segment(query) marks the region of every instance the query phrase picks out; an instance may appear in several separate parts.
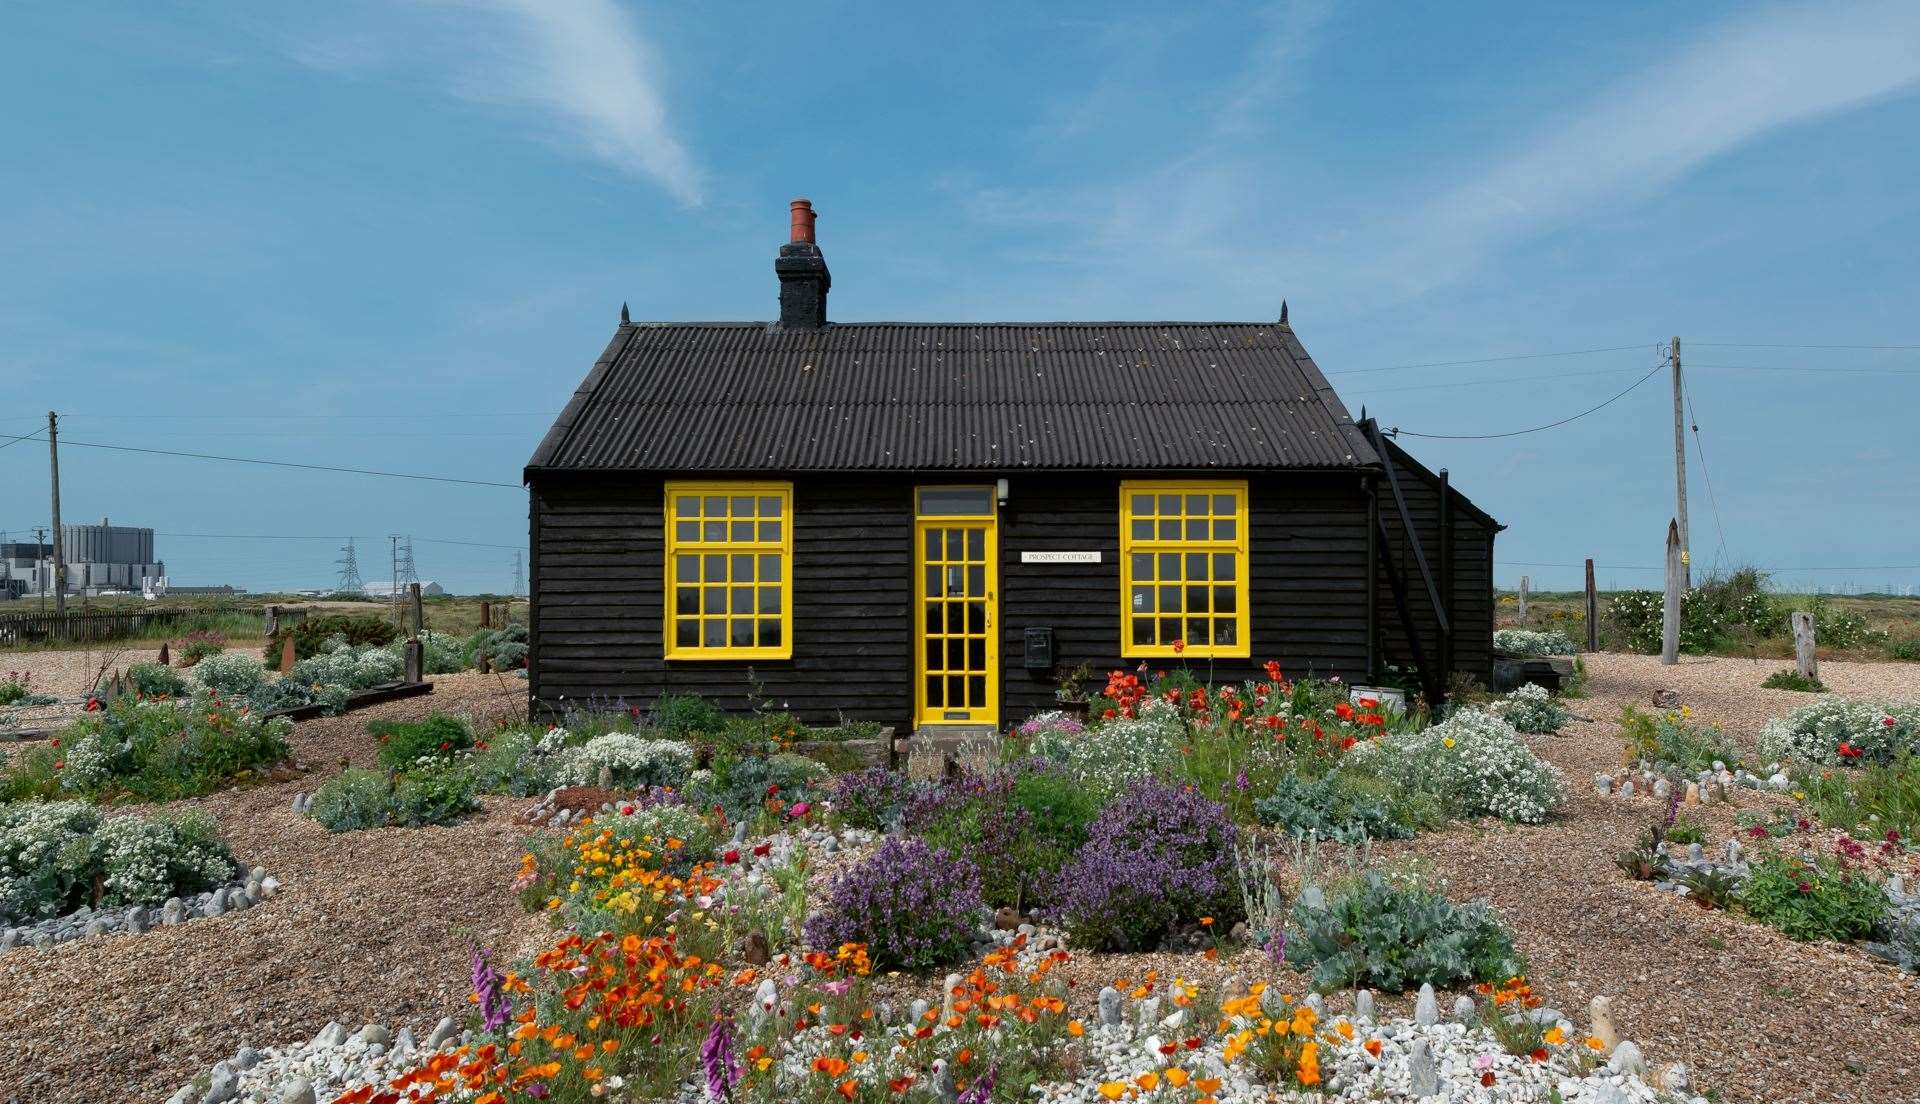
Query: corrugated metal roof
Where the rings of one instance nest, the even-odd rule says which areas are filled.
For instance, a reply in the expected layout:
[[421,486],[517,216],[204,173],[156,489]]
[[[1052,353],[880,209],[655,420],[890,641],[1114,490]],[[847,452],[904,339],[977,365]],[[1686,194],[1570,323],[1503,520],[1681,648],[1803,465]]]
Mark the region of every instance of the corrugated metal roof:
[[642,471],[1336,468],[1376,465],[1378,457],[1289,328],[1269,323],[834,324],[818,329],[785,329],[765,323],[624,324],[529,462],[530,470],[572,469]]

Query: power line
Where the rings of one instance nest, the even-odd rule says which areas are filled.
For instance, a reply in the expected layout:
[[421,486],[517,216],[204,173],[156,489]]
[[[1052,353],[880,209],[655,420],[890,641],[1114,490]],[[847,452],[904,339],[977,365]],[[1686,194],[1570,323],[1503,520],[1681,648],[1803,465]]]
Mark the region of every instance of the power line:
[[1664,368],[1666,364],[1657,364],[1639,379],[1611,397],[1596,405],[1578,413],[1551,423],[1524,429],[1499,433],[1466,435],[1422,433],[1393,427],[1389,432],[1396,437],[1403,435],[1420,438],[1450,440],[1484,440],[1506,438],[1534,433],[1568,424],[1604,409],[1640,386]]
[[39,436],[39,431],[34,431],[36,432],[21,436],[13,437],[3,443],[0,443],[0,449],[3,449],[26,440],[33,439]]
[[1362,374],[1421,368],[1462,366],[1524,360],[1575,356],[1644,349],[1647,343],[1637,343],[1630,345],[1567,351],[1514,354],[1475,359],[1414,363],[1371,368],[1326,371],[1324,375]]
[[1713,347],[1752,348],[1777,348],[1823,350],[1920,350],[1920,345],[1905,345],[1897,344],[1883,345],[1861,344],[1802,344],[1715,342],[1695,341],[1694,345]]
[[1689,363],[1688,368],[1698,368],[1757,371],[1792,372],[1819,374],[1858,374],[1913,375],[1920,370],[1912,368],[1870,368],[1790,366],[1699,363]]
[[116,414],[62,414],[62,418],[129,419],[145,420],[166,419],[212,419],[251,418],[275,420],[317,420],[333,419],[422,421],[446,418],[555,417],[559,412],[520,411],[510,412],[438,412],[407,414],[369,413],[331,414],[301,414],[278,412],[239,412],[229,411],[220,413],[168,414],[148,413]]
[[1722,519],[1706,462],[1697,417],[1691,397],[1691,390],[1688,386],[1684,391],[1684,396],[1697,454],[1699,458],[1702,476],[1709,494],[1710,505],[1714,515],[1719,541],[1715,558],[1715,564],[1717,568],[1726,552],[1726,541]]
[[[269,534],[228,534],[156,532],[155,536],[179,539],[289,540],[302,541],[317,540],[335,540],[337,536]],[[518,545],[426,538],[414,538],[422,543],[508,550],[517,550],[522,547]]]
[[300,463],[143,448],[68,440],[67,445],[143,454],[170,456],[299,469],[480,486],[497,487],[519,490],[523,489],[522,484],[428,475],[423,475]]

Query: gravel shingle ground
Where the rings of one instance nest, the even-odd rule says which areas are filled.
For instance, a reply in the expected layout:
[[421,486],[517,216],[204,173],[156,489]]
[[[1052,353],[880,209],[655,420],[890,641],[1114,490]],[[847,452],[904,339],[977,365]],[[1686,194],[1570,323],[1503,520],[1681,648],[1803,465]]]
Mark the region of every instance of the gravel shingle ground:
[[[454,827],[331,835],[288,810],[294,792],[311,789],[344,759],[366,764],[374,755],[363,725],[373,716],[415,717],[437,708],[506,717],[522,706],[524,682],[472,674],[438,677],[436,694],[296,727],[296,758],[315,769],[302,781],[222,793],[194,802],[219,816],[241,861],[265,866],[287,885],[280,895],[247,912],[136,937],[110,937],[0,955],[0,1100],[73,1104],[157,1100],[243,1043],[261,1045],[310,1037],[329,1020],[412,1024],[417,1031],[465,1008],[468,943],[521,951],[540,939],[540,922],[522,914],[510,889],[522,832],[510,820],[525,801],[488,798],[486,814]],[[1811,698],[1757,687],[1778,663],[1692,659],[1671,669],[1643,656],[1588,656],[1592,691],[1563,735],[1533,740],[1570,777],[1573,797],[1561,816],[1543,828],[1461,827],[1378,849],[1382,857],[1416,856],[1449,881],[1454,896],[1487,895],[1512,922],[1531,961],[1536,990],[1583,1025],[1590,996],[1608,994],[1623,1035],[1638,1040],[1656,1065],[1679,1059],[1731,1104],[1920,1101],[1920,982],[1847,947],[1797,944],[1736,916],[1703,911],[1619,874],[1610,861],[1655,812],[1651,804],[1599,797],[1585,781],[1619,759],[1613,717],[1622,703],[1649,704],[1653,689],[1673,686],[1701,720],[1720,722],[1748,743],[1762,722]],[[1220,978],[1233,969],[1256,977],[1264,960],[1247,952],[1213,964],[1194,956],[1104,956],[1073,963],[1077,1004],[1105,981],[1159,967],[1163,977]],[[1920,665],[1836,663],[1821,668],[1828,685],[1850,694],[1920,700]],[[1698,813],[1718,847],[1733,830],[1731,810],[1716,806]],[[1747,803],[1784,799],[1747,793]]]

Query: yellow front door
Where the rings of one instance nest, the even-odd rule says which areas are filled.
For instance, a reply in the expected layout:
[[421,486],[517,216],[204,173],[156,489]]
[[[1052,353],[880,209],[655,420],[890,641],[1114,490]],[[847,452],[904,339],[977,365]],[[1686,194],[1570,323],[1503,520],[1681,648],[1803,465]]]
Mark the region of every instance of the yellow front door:
[[923,487],[916,490],[915,573],[919,599],[915,604],[916,676],[916,716],[918,724],[998,724],[997,564],[997,521],[993,487]]

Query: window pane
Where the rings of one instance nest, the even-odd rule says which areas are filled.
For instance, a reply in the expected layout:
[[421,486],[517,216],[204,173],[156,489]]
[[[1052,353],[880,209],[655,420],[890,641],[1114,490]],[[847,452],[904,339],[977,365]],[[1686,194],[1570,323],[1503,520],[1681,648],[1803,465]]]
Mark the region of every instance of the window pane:
[[682,517],[697,518],[699,514],[699,500],[693,496],[677,496],[675,500],[675,512],[677,516]]
[[725,557],[720,555],[705,555],[703,559],[703,579],[708,582],[725,581]]
[[779,521],[763,521],[758,524],[758,539],[763,542],[778,542],[781,538],[781,526]]
[[1153,588],[1146,586],[1134,586],[1131,592],[1131,609],[1136,612],[1150,612],[1154,611]]
[[695,521],[677,521],[675,527],[675,536],[678,541],[690,542],[699,540],[699,523]]
[[1180,496],[1167,494],[1158,496],[1158,513],[1162,515],[1178,515],[1180,511]]
[[754,644],[755,622],[747,619],[737,619],[729,622],[731,629],[731,639],[733,647],[751,648]]
[[1131,556],[1131,565],[1133,578],[1137,581],[1150,581],[1155,578],[1154,569],[1154,555],[1137,553]]
[[1237,556],[1227,553],[1213,555],[1213,571],[1212,578],[1216,581],[1232,581],[1236,579],[1236,572]]
[[1214,588],[1214,611],[1221,613],[1230,613],[1237,612],[1237,588],[1230,586],[1219,586]]
[[750,497],[737,496],[730,499],[730,512],[735,519],[745,518],[752,518],[756,500]]
[[731,540],[738,542],[747,542],[754,539],[755,527],[754,522],[736,520],[731,523]]
[[1131,538],[1135,540],[1151,540],[1154,532],[1154,523],[1150,520],[1133,520],[1131,524]]
[[699,598],[699,588],[690,586],[681,586],[676,588],[675,613],[680,614],[693,614],[698,612]]
[[703,606],[704,612],[711,614],[718,614],[724,612],[727,588],[723,586],[710,586],[704,589]]
[[702,646],[716,648],[726,646],[726,621],[718,619],[710,619],[702,622]]
[[1215,621],[1214,634],[1214,644],[1219,645],[1234,645],[1237,641],[1237,624],[1233,619],[1223,618]]
[[699,621],[689,618],[677,620],[676,625],[676,645],[680,647],[697,647],[699,642]]
[[743,614],[753,612],[754,588],[736,586],[729,589],[730,612],[737,614]]
[[726,498],[719,496],[708,496],[703,499],[703,514],[709,518],[723,518],[726,513]]
[[1236,496],[1230,494],[1214,495],[1212,501],[1212,512],[1217,515],[1232,516],[1237,515]]
[[1158,618],[1157,622],[1159,637],[1158,644],[1169,644],[1177,639],[1181,639],[1181,621],[1176,618]]
[[715,542],[724,541],[726,532],[726,523],[719,521],[708,521],[703,524],[702,539]]
[[919,514],[923,516],[985,516],[993,513],[993,491],[989,488],[924,488],[919,491]]
[[676,577],[679,582],[693,582],[699,579],[699,557],[694,555],[683,555],[676,556]]
[[1189,646],[1204,646],[1209,644],[1211,637],[1209,619],[1205,618],[1189,618],[1186,623],[1184,638]]
[[1189,518],[1185,523],[1186,540],[1208,540],[1209,522],[1203,518]]
[[1159,590],[1159,612],[1178,612],[1182,611],[1181,588],[1174,586],[1161,586]]
[[1209,556],[1204,553],[1187,553],[1185,559],[1185,578],[1189,580],[1203,580],[1208,578],[1207,572]]
[[1147,516],[1153,514],[1153,497],[1145,494],[1135,494],[1130,496],[1130,514],[1136,517]]
[[1178,519],[1168,520],[1164,519],[1158,522],[1158,538],[1162,540],[1176,540],[1180,539],[1181,524]]
[[765,614],[776,614],[780,612],[780,593],[778,587],[770,586],[763,586],[758,589],[758,612]]
[[754,564],[756,557],[752,555],[740,554],[731,556],[731,580],[735,582],[751,582],[754,577]]
[[782,558],[778,555],[760,555],[758,559],[758,578],[764,582],[778,582],[782,577]]
[[760,628],[760,647],[781,647],[781,622],[776,619],[763,619],[759,622]]
[[1237,540],[1237,521],[1232,518],[1225,518],[1214,521],[1213,528],[1214,540]]
[[1135,645],[1150,645],[1154,643],[1153,636],[1153,620],[1149,618],[1138,618],[1133,620],[1133,627],[1132,640]]
[[1185,512],[1189,515],[1205,515],[1208,511],[1209,498],[1205,495],[1188,495],[1185,499]]
[[758,515],[763,519],[778,519],[782,516],[781,498],[777,496],[763,496],[758,499]]
[[1202,586],[1187,586],[1185,594],[1188,612],[1203,613],[1209,610],[1210,587]]
[[1176,581],[1181,578],[1180,571],[1180,556],[1176,553],[1160,553],[1158,559],[1158,572],[1156,577],[1162,581]]

